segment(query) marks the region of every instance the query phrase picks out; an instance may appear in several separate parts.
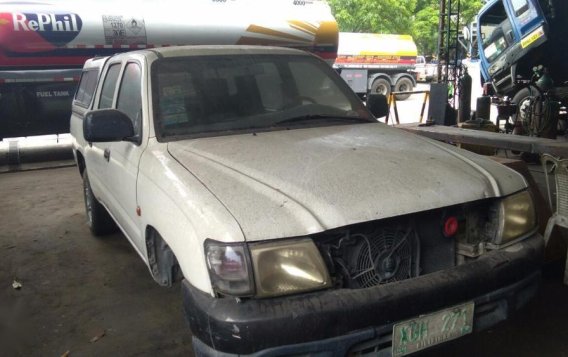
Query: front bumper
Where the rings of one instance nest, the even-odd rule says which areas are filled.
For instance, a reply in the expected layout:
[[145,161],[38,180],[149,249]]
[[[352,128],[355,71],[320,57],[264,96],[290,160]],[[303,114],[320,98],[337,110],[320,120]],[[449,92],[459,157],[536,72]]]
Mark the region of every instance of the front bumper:
[[386,350],[390,349],[390,337],[394,323],[469,301],[475,301],[474,330],[481,330],[507,318],[509,314],[527,303],[535,295],[540,279],[540,270],[543,254],[543,240],[539,234],[505,249],[490,252],[473,262],[450,269],[395,283],[356,290],[343,289],[323,291],[300,295],[257,300],[253,299],[240,301],[229,298],[217,299],[196,289],[184,280],[182,289],[184,310],[194,337],[194,348],[198,356],[224,356],[250,354],[257,356],[275,356],[323,352],[322,356],[342,356],[367,343]]

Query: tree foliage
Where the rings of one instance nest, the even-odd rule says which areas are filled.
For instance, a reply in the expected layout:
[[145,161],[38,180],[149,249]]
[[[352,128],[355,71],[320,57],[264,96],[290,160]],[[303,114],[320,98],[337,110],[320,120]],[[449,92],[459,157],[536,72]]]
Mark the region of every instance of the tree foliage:
[[[438,28],[440,9],[440,0],[328,0],[339,26],[341,32],[361,32],[403,34],[413,35],[420,53],[433,54],[437,51]],[[468,24],[474,19],[475,15],[482,5],[483,0],[460,0],[460,27]]]
[[339,24],[341,31],[348,32],[365,32],[386,33],[409,34],[411,28],[413,11],[416,5],[416,0],[330,0],[329,3]]

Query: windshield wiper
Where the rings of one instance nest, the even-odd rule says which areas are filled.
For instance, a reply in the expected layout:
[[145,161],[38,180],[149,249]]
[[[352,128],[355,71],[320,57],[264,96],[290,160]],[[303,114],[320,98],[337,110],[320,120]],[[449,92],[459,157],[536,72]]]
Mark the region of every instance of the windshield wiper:
[[363,123],[368,123],[372,120],[365,118],[361,117],[343,116],[334,115],[318,114],[307,114],[304,115],[293,117],[281,120],[274,123],[276,125],[286,124],[305,121],[317,120],[334,121],[343,121]]

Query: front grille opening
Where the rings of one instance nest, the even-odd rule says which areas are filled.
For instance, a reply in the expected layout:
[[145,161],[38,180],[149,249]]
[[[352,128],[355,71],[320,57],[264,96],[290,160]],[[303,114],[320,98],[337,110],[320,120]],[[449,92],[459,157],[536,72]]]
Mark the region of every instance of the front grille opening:
[[[453,267],[466,262],[460,255],[469,245],[476,246],[488,236],[480,226],[493,227],[488,223],[492,218],[490,201],[480,203],[456,206],[354,225],[320,233],[313,238],[325,261],[336,288],[360,289],[407,280],[418,276]],[[444,237],[443,230],[444,222],[449,216],[457,217],[460,229],[454,237]]]
[[350,288],[364,288],[399,281],[418,276],[419,272],[419,259],[420,253],[419,242],[416,231],[413,227],[393,226],[384,227],[370,226],[354,230],[346,230],[334,245],[329,245],[325,247],[328,265],[332,265],[335,286],[339,288],[345,287]]

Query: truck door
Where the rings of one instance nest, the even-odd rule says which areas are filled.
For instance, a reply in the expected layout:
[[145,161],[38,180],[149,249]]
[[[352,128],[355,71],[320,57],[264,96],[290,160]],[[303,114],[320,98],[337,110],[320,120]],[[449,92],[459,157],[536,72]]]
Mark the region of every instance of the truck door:
[[142,76],[143,67],[141,63],[131,61],[123,64],[119,63],[110,64],[101,92],[98,109],[114,108],[123,112],[132,120],[135,133],[135,140],[106,143],[93,143],[93,150],[96,154],[96,163],[94,175],[100,176],[102,194],[100,198],[110,210],[112,214],[120,223],[128,238],[142,253],[146,250],[141,230],[138,226],[137,205],[136,191],[138,170],[140,158],[147,145],[147,135],[143,136],[143,115],[147,115],[142,105]]
[[135,134],[135,142],[125,141],[111,143],[107,152],[107,159],[108,167],[106,171],[106,180],[112,185],[108,188],[112,196],[116,201],[113,206],[117,208],[117,214],[120,218],[121,224],[127,235],[141,252],[145,252],[145,246],[143,236],[138,224],[136,188],[140,158],[147,145],[147,133],[143,136],[143,116],[142,67],[141,63],[132,61],[125,64],[119,84],[115,104],[115,108],[125,113],[132,121]]
[[[91,143],[85,150],[85,156],[90,183],[93,191],[97,198],[110,210],[112,215],[116,217],[116,212],[112,211],[113,201],[108,183],[105,179],[106,172],[108,168],[108,162],[105,157],[105,153],[110,149],[110,143],[100,143]],[[101,77],[102,83],[102,88],[98,94],[92,109],[105,109],[112,108],[118,80],[122,65],[120,61],[114,63],[110,63]]]

